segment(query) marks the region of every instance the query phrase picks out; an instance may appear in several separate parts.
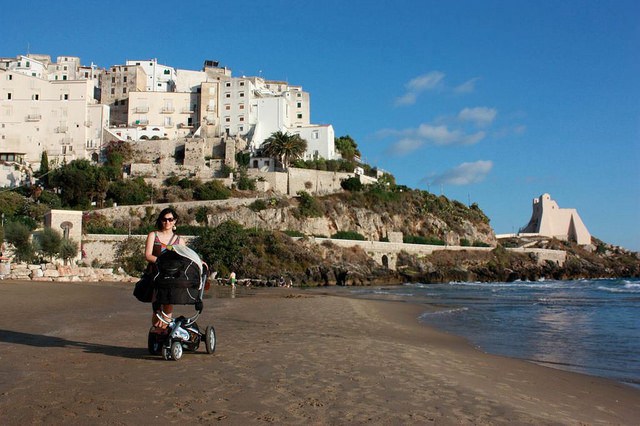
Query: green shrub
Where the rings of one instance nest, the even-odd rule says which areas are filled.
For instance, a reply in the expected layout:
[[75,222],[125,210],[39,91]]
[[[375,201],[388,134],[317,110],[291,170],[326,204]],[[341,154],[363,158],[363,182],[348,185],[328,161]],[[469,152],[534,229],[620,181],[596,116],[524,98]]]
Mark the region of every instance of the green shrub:
[[298,191],[299,205],[296,212],[297,212],[298,217],[319,217],[323,215],[323,211],[321,206],[319,202],[311,195],[305,191]]
[[350,178],[342,180],[341,183],[341,187],[345,190],[353,192],[357,192],[362,191],[362,190],[364,186],[358,177],[350,177]]
[[127,274],[134,276],[141,275],[147,266],[147,262],[144,255],[145,245],[145,240],[140,238],[128,237],[128,238],[120,242],[116,245],[115,260],[115,264],[123,268]]
[[70,239],[63,239],[60,245],[59,255],[63,260],[66,265],[70,259],[75,258],[78,254],[79,250],[78,243]]
[[44,228],[42,232],[39,237],[39,247],[43,254],[51,260],[59,254],[62,240],[62,235],[54,229],[50,228]]
[[332,235],[331,238],[335,239],[356,240],[358,240],[363,241],[367,239],[362,235],[354,231],[338,231],[338,232]]
[[255,201],[248,205],[248,208],[255,212],[261,211],[267,209],[267,203],[262,199],[256,199]]
[[460,241],[460,245],[463,246],[467,247],[471,246],[471,244],[469,240],[465,238],[462,238]]
[[473,247],[490,247],[491,245],[487,243],[480,241],[477,240],[473,242]]
[[211,180],[211,181],[198,185],[194,190],[194,198],[198,200],[218,200],[227,199],[231,196],[231,191],[227,188],[218,180]]
[[404,243],[416,244],[433,245],[445,245],[444,241],[441,240],[435,237],[426,237],[420,236],[406,235],[402,238]]
[[303,237],[306,235],[301,232],[296,230],[286,230],[282,232],[284,233],[290,237]]

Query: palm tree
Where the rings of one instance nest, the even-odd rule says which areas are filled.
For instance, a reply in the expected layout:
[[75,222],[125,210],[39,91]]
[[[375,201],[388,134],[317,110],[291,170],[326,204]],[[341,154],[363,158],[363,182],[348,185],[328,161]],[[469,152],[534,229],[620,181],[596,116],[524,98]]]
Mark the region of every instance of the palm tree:
[[278,131],[271,134],[271,136],[265,140],[261,146],[263,154],[277,159],[282,163],[284,168],[287,169],[290,161],[300,158],[305,152],[307,148],[307,141],[303,139],[298,135],[292,135]]

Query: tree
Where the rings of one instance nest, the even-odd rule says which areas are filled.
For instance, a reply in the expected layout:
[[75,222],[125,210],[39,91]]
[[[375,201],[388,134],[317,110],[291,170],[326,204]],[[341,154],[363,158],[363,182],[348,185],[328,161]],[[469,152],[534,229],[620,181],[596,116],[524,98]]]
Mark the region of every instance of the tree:
[[46,151],[43,151],[41,155],[40,167],[38,172],[34,175],[39,180],[41,184],[45,189],[49,187],[49,171],[50,173],[48,155]]
[[116,247],[115,259],[116,263],[124,269],[126,273],[132,276],[141,275],[147,265],[144,253],[144,240],[139,238],[129,237],[128,238],[118,243]]
[[31,261],[34,257],[34,249],[30,239],[31,231],[27,225],[19,222],[8,222],[5,227],[5,239],[15,247],[15,256],[18,261]]
[[142,204],[151,198],[153,187],[146,183],[143,178],[139,177],[138,178],[116,181],[111,183],[107,192],[107,196],[119,204],[124,205],[135,205]]
[[357,144],[349,135],[345,135],[334,139],[335,148],[341,155],[343,159],[351,161],[354,160],[354,157],[359,157],[362,155],[358,149]]
[[62,241],[62,237],[59,232],[51,228],[44,228],[41,234],[39,239],[40,249],[44,255],[49,257],[52,261],[54,257],[59,254],[60,249]]
[[52,187],[58,188],[59,195],[63,206],[73,207],[88,208],[96,196],[98,196],[98,182],[104,172],[99,166],[93,165],[86,159],[75,160],[57,169],[50,173],[50,183]]
[[195,239],[191,245],[194,250],[199,253],[209,266],[212,271],[218,271],[221,275],[225,275],[230,272],[239,270],[242,266],[245,251],[249,243],[249,239],[247,233],[241,225],[236,222],[230,221],[221,224],[215,228],[206,228],[200,236]]
[[305,152],[307,148],[307,141],[303,139],[298,135],[292,135],[279,131],[273,133],[270,137],[265,140],[261,146],[263,154],[277,159],[282,163],[284,168],[287,169],[291,161],[300,158]]
[[78,254],[79,249],[78,248],[78,243],[70,239],[63,239],[60,245],[59,255],[64,261],[65,265],[69,263],[70,259],[75,258]]

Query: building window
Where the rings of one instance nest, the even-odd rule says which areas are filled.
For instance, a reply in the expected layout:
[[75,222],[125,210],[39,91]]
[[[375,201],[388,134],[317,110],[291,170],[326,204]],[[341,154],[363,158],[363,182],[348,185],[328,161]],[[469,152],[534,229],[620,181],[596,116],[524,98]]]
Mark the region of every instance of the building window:
[[85,78],[88,78],[89,77],[89,73],[87,72],[85,72],[84,76],[85,74]]
[[127,81],[127,76],[124,76],[123,78],[123,82],[126,83]]
[[243,110],[245,106],[243,105],[245,104],[240,104],[239,107],[240,110]]
[[30,67],[30,63],[28,60],[26,63],[26,67],[29,68]]
[[8,76],[8,80],[12,80],[12,76],[13,77],[10,73]]
[[164,75],[170,75],[170,70],[166,69],[164,71]]
[[239,85],[241,86],[241,87],[245,85],[245,82],[244,81],[240,81]]
[[9,92],[7,94],[7,100],[11,100],[12,98],[12,94],[13,93]]
[[317,130],[312,132],[312,139],[318,139],[319,137],[319,132]]
[[239,97],[244,97],[245,93],[244,92],[240,92],[239,95]]
[[67,80],[67,76],[65,75],[61,76],[64,77],[61,79],[66,80]]
[[225,87],[231,87],[231,82],[226,82]]
[[64,100],[68,100],[69,98],[69,94],[64,94]]
[[115,93],[115,88],[111,88],[111,94],[114,95]]
[[297,108],[301,108],[302,107],[302,103],[301,102],[297,102]]
[[225,110],[230,110],[231,108],[229,104],[226,104],[225,106]]
[[301,93],[297,93],[297,97],[301,97],[302,96]]
[[225,122],[230,122],[230,120],[231,122],[230,117],[226,117],[225,120]]
[[225,97],[228,98],[232,97],[231,96],[231,94],[229,93],[225,93]]
[[243,132],[243,126],[239,126],[238,128],[238,132]]
[[39,100],[39,94],[34,94],[32,97],[33,100]]
[[115,76],[113,76],[112,79],[112,83],[115,83]]
[[64,65],[63,70],[67,70],[67,66],[65,66]]
[[243,122],[244,120],[244,116],[240,116],[239,119],[240,122]]
[[127,90],[127,89],[125,86],[123,89],[123,94],[126,94]]
[[297,116],[298,119],[302,119],[302,114],[300,113],[298,113]]
[[128,68],[126,67],[124,67],[124,72],[127,72],[128,70]]

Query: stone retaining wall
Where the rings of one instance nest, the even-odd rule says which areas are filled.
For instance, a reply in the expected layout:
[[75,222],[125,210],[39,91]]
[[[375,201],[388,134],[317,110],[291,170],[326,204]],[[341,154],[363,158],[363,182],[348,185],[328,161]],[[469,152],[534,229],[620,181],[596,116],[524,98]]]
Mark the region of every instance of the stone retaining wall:
[[93,282],[106,281],[115,282],[136,282],[139,278],[129,276],[121,268],[114,272],[114,268],[97,268],[73,266],[63,266],[50,263],[44,264],[33,264],[2,262],[0,265],[0,279],[25,280],[52,282]]

